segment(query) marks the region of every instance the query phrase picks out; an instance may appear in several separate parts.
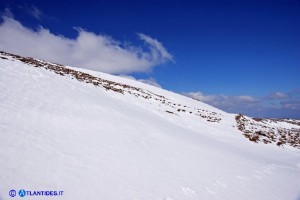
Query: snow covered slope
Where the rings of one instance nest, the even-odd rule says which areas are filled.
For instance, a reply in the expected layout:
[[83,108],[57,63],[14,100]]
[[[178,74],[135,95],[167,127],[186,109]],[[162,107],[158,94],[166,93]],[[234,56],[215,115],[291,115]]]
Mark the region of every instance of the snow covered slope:
[[[45,191],[64,190],[63,196],[42,197],[38,196],[25,196],[24,199],[39,199],[43,198],[66,199],[146,200],[225,199],[300,200],[300,163],[299,136],[299,120],[278,120],[254,119],[241,115],[230,114],[195,100],[158,88],[128,79],[97,72],[73,68],[1,52],[0,59],[0,200],[10,199],[9,190]],[[13,199],[22,199],[18,195]]]

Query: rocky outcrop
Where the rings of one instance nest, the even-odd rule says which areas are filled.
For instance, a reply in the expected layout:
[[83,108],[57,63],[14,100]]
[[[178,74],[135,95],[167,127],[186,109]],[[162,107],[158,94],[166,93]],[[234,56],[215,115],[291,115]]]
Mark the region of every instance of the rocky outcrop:
[[274,119],[252,118],[248,117],[241,114],[237,114],[235,118],[236,120],[238,129],[242,132],[244,136],[250,140],[250,141],[258,143],[258,142],[262,142],[266,144],[273,143],[279,146],[291,146],[300,149],[300,120],[284,119]]

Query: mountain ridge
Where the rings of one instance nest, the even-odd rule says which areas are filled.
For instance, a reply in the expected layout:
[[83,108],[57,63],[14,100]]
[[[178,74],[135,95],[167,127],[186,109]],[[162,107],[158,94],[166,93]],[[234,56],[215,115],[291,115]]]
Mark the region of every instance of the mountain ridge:
[[[61,76],[70,76],[80,81],[102,87],[106,90],[109,90],[123,94],[126,92],[139,98],[152,99],[166,105],[170,109],[166,108],[165,112],[171,114],[177,115],[181,112],[193,113],[192,109],[188,110],[186,105],[177,104],[176,102],[172,102],[164,96],[156,94],[147,90],[138,87],[134,87],[129,85],[116,82],[105,79],[89,74],[89,70],[85,70],[88,72],[83,72],[78,69],[67,67],[63,65],[39,60],[29,57],[24,57],[0,51],[1,55],[7,56],[35,67],[39,67],[53,72]],[[237,127],[249,141],[256,142],[261,142],[266,144],[273,143],[279,146],[288,145],[300,149],[300,120],[285,119],[251,118],[239,113],[235,117]],[[212,112],[202,109],[197,109],[195,115],[204,119],[210,122],[217,122],[221,121],[221,118],[217,112]],[[290,127],[276,128],[271,126],[280,122],[284,122],[295,126]],[[0,59],[6,59],[5,57],[1,56]],[[256,124],[254,128],[249,126]]]

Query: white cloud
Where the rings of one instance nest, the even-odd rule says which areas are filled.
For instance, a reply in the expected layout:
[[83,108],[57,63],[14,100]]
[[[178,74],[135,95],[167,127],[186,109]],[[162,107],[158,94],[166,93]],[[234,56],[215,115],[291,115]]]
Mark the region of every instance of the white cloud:
[[190,92],[188,93],[183,93],[183,95],[187,96],[200,101],[205,102],[207,103],[212,102],[215,100],[215,96],[211,95],[205,95],[201,92]]
[[258,100],[251,96],[245,95],[236,96],[218,95],[206,95],[201,92],[189,92],[187,93],[183,93],[183,95],[187,96],[192,98],[209,104],[220,108],[229,108],[235,106],[244,104],[245,105],[255,103],[259,102],[258,101]]
[[207,95],[200,92],[193,92],[183,93],[183,95],[193,98],[231,113],[242,113],[246,114],[250,116],[259,117],[264,117],[295,118],[300,118],[300,90],[295,90],[287,93],[279,92],[272,93],[268,95],[261,97],[257,98],[252,96],[246,95],[233,96],[223,95]]
[[150,45],[151,53],[152,53],[151,55],[154,60],[170,61],[174,62],[173,57],[163,46],[159,41],[148,36],[144,34],[140,33],[138,33],[138,36],[148,44]]
[[266,97],[269,99],[284,99],[288,97],[288,95],[284,93],[280,92],[275,92],[273,93],[272,93]]
[[241,101],[244,102],[255,102],[256,101],[255,98],[247,95],[241,95],[243,96],[238,96],[234,97]]
[[154,78],[150,77],[149,79],[138,79],[138,81],[143,82],[143,83],[151,85],[156,87],[161,88],[161,87]]
[[124,75],[119,75],[122,77],[127,78],[133,80],[134,80],[150,85],[160,88],[161,88],[161,85],[158,83],[157,82],[154,78],[151,77],[147,79],[137,79],[132,76]]
[[3,22],[0,26],[0,49],[9,52],[41,59],[54,62],[103,72],[117,74],[125,74],[135,72],[148,72],[155,66],[169,61],[173,61],[172,55],[167,51],[159,41],[143,34],[138,34],[139,38],[146,42],[145,43],[150,51],[146,51],[139,47],[127,45],[115,40],[108,36],[104,35],[100,35],[77,28],[78,34],[77,38],[72,39],[59,35],[52,34],[48,29],[41,27],[36,31],[25,27],[13,18],[4,16],[3,18]]
[[283,107],[283,108],[295,110],[299,110],[300,108],[300,102],[299,100],[297,101],[289,101],[281,102],[281,104]]

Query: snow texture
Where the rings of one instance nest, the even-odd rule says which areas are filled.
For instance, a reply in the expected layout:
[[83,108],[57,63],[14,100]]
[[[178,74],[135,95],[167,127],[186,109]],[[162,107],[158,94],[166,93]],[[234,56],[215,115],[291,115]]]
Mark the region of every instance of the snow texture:
[[[250,142],[238,128],[237,115],[227,113],[208,105],[168,91],[132,80],[107,74],[53,64],[47,62],[13,56],[9,54],[1,53],[0,62],[0,200],[12,199],[8,194],[11,189],[40,190],[63,190],[65,195],[57,197],[43,197],[47,199],[76,199],[135,200],[183,200],[198,199],[213,200],[217,199],[244,200],[300,200],[300,149],[288,145],[278,147],[275,143],[267,144]],[[288,129],[300,129],[297,121],[282,120],[276,123],[265,120],[266,125]],[[41,199],[41,197],[25,197],[23,199]],[[251,119],[244,117],[252,127]]]

